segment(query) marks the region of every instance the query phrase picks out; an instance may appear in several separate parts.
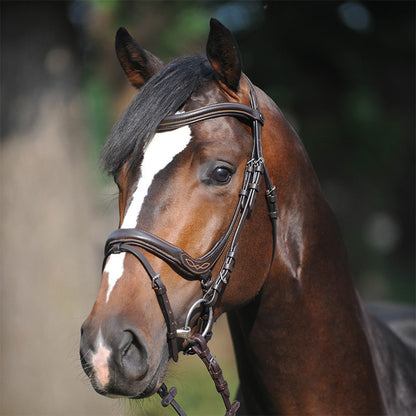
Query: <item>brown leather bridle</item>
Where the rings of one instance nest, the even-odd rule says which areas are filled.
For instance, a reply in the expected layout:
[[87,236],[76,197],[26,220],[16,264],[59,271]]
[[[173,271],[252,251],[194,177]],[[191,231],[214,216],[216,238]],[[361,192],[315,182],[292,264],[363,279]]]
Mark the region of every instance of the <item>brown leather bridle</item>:
[[[239,402],[230,403],[227,383],[222,376],[222,372],[214,357],[210,354],[207,343],[211,336],[210,332],[213,322],[213,311],[228,282],[235,263],[239,238],[245,221],[250,217],[260,185],[261,177],[264,176],[266,187],[266,198],[273,229],[273,248],[272,263],[274,257],[276,242],[276,223],[278,215],[277,204],[277,196],[264,162],[261,140],[261,135],[264,118],[260,111],[256,94],[252,83],[246,78],[250,88],[250,106],[237,103],[221,103],[166,117],[157,128],[157,132],[164,132],[212,118],[231,116],[248,120],[252,123],[253,144],[251,158],[246,165],[242,187],[239,194],[239,200],[229,227],[223,237],[202,257],[194,258],[180,248],[147,231],[136,229],[119,229],[110,234],[105,246],[104,267],[108,256],[115,253],[126,252],[133,254],[141,263],[150,277],[167,326],[167,340],[171,357],[174,361],[178,360],[178,338],[186,339],[188,347],[185,353],[195,353],[202,359],[211,375],[227,409],[226,416],[234,416],[239,406]],[[178,329],[165,287],[159,274],[157,274],[139,248],[143,249],[165,261],[172,269],[187,280],[200,280],[203,296],[189,308],[184,327]],[[186,415],[174,399],[176,388],[168,390],[164,383],[158,392],[162,399],[162,406],[172,405],[179,415]],[[229,243],[229,246],[217,277],[213,280],[212,271]],[[199,320],[193,330],[190,323],[196,310],[201,310]]]

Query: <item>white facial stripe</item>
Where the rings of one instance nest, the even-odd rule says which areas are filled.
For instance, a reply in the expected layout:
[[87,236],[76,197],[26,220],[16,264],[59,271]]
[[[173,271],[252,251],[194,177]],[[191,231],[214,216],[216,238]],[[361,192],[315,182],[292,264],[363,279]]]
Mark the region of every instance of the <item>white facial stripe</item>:
[[[161,171],[180,153],[184,150],[191,140],[191,131],[188,125],[169,132],[157,133],[150,142],[145,149],[144,155],[141,168],[141,177],[132,196],[131,201],[123,220],[121,228],[135,228],[137,224],[137,220],[139,215],[145,198],[156,175]],[[125,253],[111,254],[106,265],[104,271],[108,273],[108,288],[106,300],[108,302],[111,292],[118,280],[123,275],[124,269],[124,265]]]
[[169,132],[157,133],[145,149],[141,170],[142,175],[133,194],[131,202],[123,220],[121,228],[135,228],[137,224],[137,219],[146,196],[155,176],[169,164],[175,156],[184,150],[191,140],[191,131],[188,125],[183,127]]
[[126,253],[118,253],[116,254],[111,254],[108,260],[104,269],[104,272],[108,273],[108,287],[106,299],[106,302],[108,302],[110,294],[116,283],[119,278],[123,275],[124,269],[124,261]]

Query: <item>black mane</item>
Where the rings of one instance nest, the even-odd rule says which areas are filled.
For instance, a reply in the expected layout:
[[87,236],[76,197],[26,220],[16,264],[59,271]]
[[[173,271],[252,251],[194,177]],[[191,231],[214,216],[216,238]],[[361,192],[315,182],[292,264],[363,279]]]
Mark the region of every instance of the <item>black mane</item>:
[[206,58],[199,56],[179,58],[171,62],[149,80],[138,92],[122,116],[115,125],[103,149],[101,160],[103,169],[114,176],[126,161],[130,158],[130,167],[135,167],[141,160],[144,148],[151,139],[161,121],[168,115],[173,114],[183,106],[190,96],[204,81],[213,77],[213,70]]

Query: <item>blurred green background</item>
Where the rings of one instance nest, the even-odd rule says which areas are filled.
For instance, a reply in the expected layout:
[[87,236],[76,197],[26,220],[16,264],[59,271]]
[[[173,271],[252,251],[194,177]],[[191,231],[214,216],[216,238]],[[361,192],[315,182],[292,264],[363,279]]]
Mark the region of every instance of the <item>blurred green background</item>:
[[[41,2],[1,1],[1,83],[0,204],[1,306],[0,415],[124,414],[125,410],[140,414],[172,414],[160,408],[156,398],[130,406],[97,396],[82,375],[77,356],[78,329],[92,306],[99,283],[99,272],[103,241],[117,223],[116,189],[97,167],[100,149],[114,122],[136,92],[125,79],[114,52],[114,35],[119,26],[125,26],[141,45],[167,62],[181,54],[203,54],[211,17],[216,17],[232,30],[241,48],[245,73],[274,99],[302,138],[329,201],[338,218],[348,246],[355,282],[364,300],[415,304],[415,265],[414,261],[415,211],[414,135],[415,131],[415,3],[411,1],[243,1],[96,1]],[[170,381],[178,386],[180,402],[191,415],[221,414],[223,408],[200,363],[184,357],[170,372]],[[212,350],[223,363],[233,392],[238,385],[226,323],[222,321]]]

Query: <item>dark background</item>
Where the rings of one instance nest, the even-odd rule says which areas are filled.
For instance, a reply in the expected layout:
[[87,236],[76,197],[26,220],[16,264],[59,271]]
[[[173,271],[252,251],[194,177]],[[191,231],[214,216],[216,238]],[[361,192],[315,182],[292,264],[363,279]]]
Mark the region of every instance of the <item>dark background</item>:
[[415,172],[414,168],[415,108],[415,3],[400,1],[307,1],[256,1],[234,2],[197,0],[193,1],[111,1],[1,2],[0,243],[1,322],[0,414],[119,414],[122,409],[95,394],[82,376],[77,355],[78,330],[92,305],[98,287],[102,245],[107,235],[117,225],[116,191],[97,167],[100,149],[114,122],[135,92],[125,80],[114,53],[114,36],[118,26],[125,26],[141,45],[166,61],[185,54],[204,53],[210,17],[216,17],[232,30],[240,46],[246,74],[276,101],[303,140],[326,195],[338,218],[348,246],[355,280],[360,293],[366,301],[415,303],[414,241],[415,237]]

